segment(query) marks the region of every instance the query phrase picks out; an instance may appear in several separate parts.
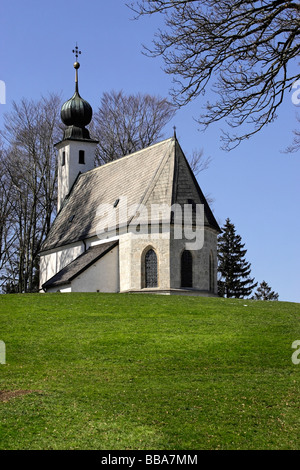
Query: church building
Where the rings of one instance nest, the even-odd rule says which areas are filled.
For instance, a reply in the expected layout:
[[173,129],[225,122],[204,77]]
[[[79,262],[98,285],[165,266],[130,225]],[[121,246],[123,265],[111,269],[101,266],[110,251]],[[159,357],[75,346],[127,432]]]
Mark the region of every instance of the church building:
[[40,252],[40,292],[101,292],[122,293],[126,292],[217,296],[217,239],[220,229],[183,152],[175,134],[170,138],[96,168],[94,164],[97,141],[91,138],[87,127],[92,118],[92,107],[79,95],[78,78],[79,62],[74,63],[75,72],[75,93],[61,108],[61,118],[66,127],[61,141],[56,144],[58,152],[58,190],[57,215]]

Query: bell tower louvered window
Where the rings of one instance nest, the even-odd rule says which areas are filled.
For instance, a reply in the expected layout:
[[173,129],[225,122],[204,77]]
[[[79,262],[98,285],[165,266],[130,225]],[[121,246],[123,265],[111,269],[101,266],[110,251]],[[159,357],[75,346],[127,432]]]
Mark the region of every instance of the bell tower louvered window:
[[186,250],[182,252],[181,261],[181,287],[184,288],[189,288],[193,287],[193,260],[191,252],[187,250]]
[[153,288],[158,287],[157,263],[157,257],[155,252],[153,249],[149,249],[146,254],[145,257],[145,287],[148,288]]

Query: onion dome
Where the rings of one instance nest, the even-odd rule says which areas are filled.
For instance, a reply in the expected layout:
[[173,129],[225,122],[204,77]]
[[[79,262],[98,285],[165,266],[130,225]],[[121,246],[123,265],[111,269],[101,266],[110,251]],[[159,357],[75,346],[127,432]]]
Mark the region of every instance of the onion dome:
[[63,140],[70,139],[75,140],[90,139],[89,131],[85,127],[91,122],[93,111],[92,113],[92,108],[89,103],[80,96],[78,86],[78,70],[80,66],[79,62],[75,61],[74,66],[76,71],[75,82],[75,92],[73,96],[67,101],[62,105],[61,112],[61,119],[64,124],[69,127],[65,128]]

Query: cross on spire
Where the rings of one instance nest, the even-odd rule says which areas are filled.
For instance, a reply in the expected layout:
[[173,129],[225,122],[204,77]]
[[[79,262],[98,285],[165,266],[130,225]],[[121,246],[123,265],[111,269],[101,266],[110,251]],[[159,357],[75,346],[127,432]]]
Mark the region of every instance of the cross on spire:
[[77,42],[75,48],[74,50],[73,48],[72,52],[75,54],[76,62],[78,58],[78,54],[79,56],[81,53],[81,52],[78,47]]
[[75,49],[72,50],[72,51],[75,55],[76,61],[73,66],[74,66],[75,70],[75,90],[78,94],[79,93],[78,86],[78,70],[80,66],[80,63],[77,61],[78,57],[81,53],[81,52],[78,48],[77,41],[76,44]]

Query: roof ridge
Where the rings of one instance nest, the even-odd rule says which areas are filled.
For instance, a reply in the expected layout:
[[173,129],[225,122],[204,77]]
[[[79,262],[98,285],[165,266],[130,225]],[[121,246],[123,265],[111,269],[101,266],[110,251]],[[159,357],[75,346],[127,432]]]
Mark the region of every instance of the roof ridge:
[[152,148],[167,142],[168,140],[170,141],[174,140],[174,136],[169,138],[165,139],[162,141],[158,142],[134,152],[111,161],[92,169],[80,174],[80,176],[83,176],[87,174],[108,166],[109,165],[115,164],[119,162],[129,158],[135,156],[140,153],[147,151]]

